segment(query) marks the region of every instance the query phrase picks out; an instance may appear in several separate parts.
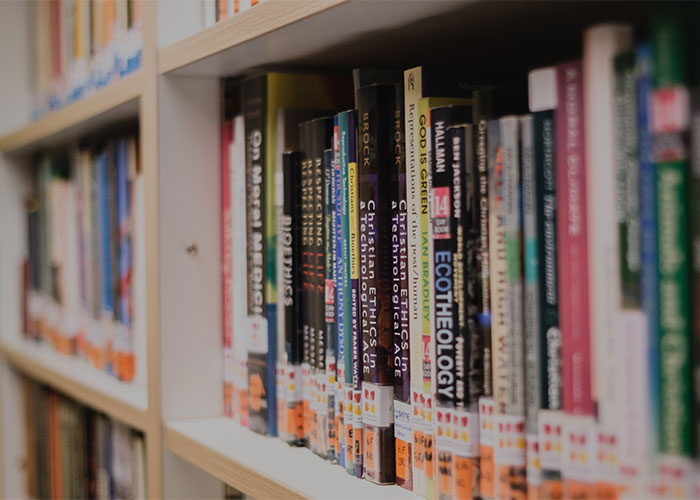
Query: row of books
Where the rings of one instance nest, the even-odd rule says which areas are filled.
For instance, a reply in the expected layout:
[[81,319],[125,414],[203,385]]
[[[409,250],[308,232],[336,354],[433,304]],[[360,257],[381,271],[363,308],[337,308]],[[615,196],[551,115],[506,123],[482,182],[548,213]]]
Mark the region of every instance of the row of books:
[[141,63],[142,33],[142,13],[141,0],[45,0],[32,5],[36,38],[35,50],[36,100],[33,113],[38,117],[47,112],[57,109],[123,77],[139,68]]
[[121,423],[93,411],[29,379],[23,379],[23,392],[25,417],[27,494],[32,498],[43,499],[76,499],[80,498],[136,500],[146,498],[145,485],[144,440],[142,435]]
[[360,69],[353,71],[353,90],[343,77],[274,73],[224,84],[222,139],[222,243],[224,352],[224,400],[227,414],[257,432],[277,435],[291,444],[308,446],[317,454],[374,483],[394,483],[430,498],[686,498],[700,495],[697,454],[700,354],[700,241],[700,69],[695,6],[665,3],[652,10],[648,41],[636,43],[632,25],[606,23],[584,30],[582,58],[522,74],[424,67],[395,71]]
[[135,289],[134,268],[140,265],[135,258],[140,244],[138,235],[142,234],[143,188],[137,162],[137,140],[131,136],[103,144],[78,147],[71,154],[46,157],[36,168],[33,193],[27,201],[28,258],[25,265],[25,335],[29,338],[48,343],[62,354],[85,358],[95,367],[126,381],[132,381],[135,375],[134,331]]

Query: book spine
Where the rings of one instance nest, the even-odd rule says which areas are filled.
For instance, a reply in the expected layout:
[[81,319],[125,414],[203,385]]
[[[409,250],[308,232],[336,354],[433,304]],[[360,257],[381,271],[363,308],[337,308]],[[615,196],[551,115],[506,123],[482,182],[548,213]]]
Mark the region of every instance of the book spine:
[[342,268],[343,281],[344,337],[344,377],[338,381],[343,384],[343,418],[344,433],[343,437],[345,452],[344,464],[346,471],[350,474],[354,474],[354,450],[353,435],[354,413],[352,392],[353,388],[354,364],[355,352],[353,348],[353,334],[352,285],[350,251],[350,212],[349,201],[350,133],[354,137],[354,126],[350,129],[350,115],[354,115],[354,111],[347,111],[339,114],[340,181],[341,217],[341,229],[340,233],[342,256],[338,261]]
[[464,291],[454,286],[455,274],[456,226],[458,222],[453,219],[453,185],[451,144],[448,140],[447,128],[450,124],[451,107],[441,107],[428,110],[431,138],[430,174],[432,188],[432,201],[430,208],[432,235],[432,256],[434,275],[431,284],[434,300],[434,314],[432,318],[435,335],[434,342],[436,375],[435,398],[437,416],[436,421],[437,430],[435,440],[438,467],[437,498],[452,498],[453,468],[451,440],[446,431],[451,425],[452,409],[455,403],[456,347],[456,337],[463,338],[457,319],[457,309],[456,298]]
[[479,237],[477,247],[478,292],[479,308],[478,323],[482,338],[483,360],[483,393],[487,398],[493,394],[492,381],[491,318],[490,276],[489,243],[490,238],[489,231],[489,157],[488,134],[488,121],[480,118],[475,125],[474,131],[475,137],[475,151],[476,165],[478,209],[478,225]]
[[537,176],[533,187],[536,206],[537,228],[536,240],[537,244],[538,277],[539,329],[537,333],[539,339],[541,380],[540,384],[541,408],[560,410],[562,406],[561,354],[561,332],[559,326],[557,244],[557,228],[555,167],[556,161],[554,110],[546,110],[533,113],[534,137],[534,169]]
[[333,178],[334,208],[334,218],[332,223],[334,227],[334,288],[336,293],[335,302],[337,356],[336,363],[335,408],[336,457],[339,465],[345,467],[345,459],[344,403],[345,365],[346,356],[345,341],[346,333],[345,324],[345,287],[347,276],[344,271],[343,252],[344,243],[343,234],[343,204],[340,157],[340,115],[334,115],[334,138],[333,142],[334,150]]
[[540,337],[540,295],[538,242],[537,222],[537,173],[535,169],[535,136],[533,115],[521,119],[522,167],[523,226],[524,246],[524,274],[525,280],[524,305],[525,366],[526,432],[530,435],[537,433],[537,414],[542,405],[542,382],[543,376]]
[[302,231],[301,246],[302,250],[301,259],[301,297],[300,312],[303,344],[302,359],[303,424],[303,433],[306,444],[310,445],[310,387],[311,383],[310,376],[315,354],[315,349],[313,344],[312,319],[312,302],[311,297],[312,275],[310,270],[312,230],[312,195],[313,173],[311,166],[310,139],[311,131],[310,122],[303,122],[300,127],[300,143],[302,152],[300,181],[301,191],[301,225]]
[[331,125],[330,119],[325,118],[312,120],[312,167],[313,171],[312,206],[313,213],[312,228],[313,263],[312,268],[313,285],[312,290],[312,300],[314,304],[313,317],[315,328],[315,348],[314,399],[315,405],[312,411],[312,446],[312,450],[323,457],[327,457],[327,401],[325,400],[326,352],[328,338],[326,330],[325,305],[325,246],[327,238],[324,216],[325,206],[324,200],[325,182],[325,152],[329,144]]
[[[247,279],[232,280],[232,304],[233,317],[239,319],[232,325],[233,345],[234,403],[234,416],[240,425],[247,426],[248,420],[247,335],[246,325],[247,309]],[[232,235],[241,235],[246,234],[247,221],[246,202],[246,174],[244,116],[238,114],[233,121],[233,140],[230,153],[231,171],[229,188],[231,195]],[[242,277],[247,275],[247,246],[246,238],[241,237],[232,239],[232,276]]]
[[279,243],[282,247],[282,258],[280,272],[280,287],[283,292],[281,304],[285,336],[285,347],[287,362],[285,407],[287,428],[284,434],[289,443],[299,445],[303,443],[301,383],[301,367],[303,343],[300,325],[301,294],[300,285],[301,271],[300,267],[301,247],[301,202],[300,198],[301,190],[299,179],[301,172],[301,155],[297,152],[284,152],[283,157],[283,213],[279,225],[280,236]]
[[637,50],[636,110],[639,171],[639,203],[641,260],[640,269],[640,291],[641,305],[647,319],[648,359],[649,369],[646,379],[649,389],[649,424],[650,448],[655,451],[659,450],[659,431],[658,410],[660,406],[658,352],[658,305],[656,293],[657,286],[656,263],[658,247],[656,238],[657,230],[655,178],[655,167],[653,161],[651,127],[651,98],[652,92],[651,69],[651,48],[649,44],[641,44]]
[[364,477],[370,481],[382,484],[395,482],[394,457],[392,351],[393,347],[391,288],[391,233],[380,229],[390,227],[391,209],[390,182],[392,166],[391,155],[391,143],[394,87],[383,85],[375,85],[358,89],[358,98],[359,220],[359,250],[363,351],[363,390]]
[[505,220],[503,194],[504,182],[503,147],[501,139],[501,129],[499,120],[492,120],[488,122],[489,168],[489,254],[492,309],[491,341],[492,349],[492,387],[496,414],[506,414],[508,399],[508,340],[507,289],[507,269],[505,233]]
[[[511,116],[500,119],[500,128],[503,157],[502,209],[503,217],[503,230],[505,239],[506,281],[506,303],[505,307],[507,330],[506,342],[507,376],[507,396],[505,413],[509,418],[502,420],[498,414],[497,421],[499,425],[499,440],[494,452],[494,461],[496,465],[496,496],[513,496],[526,485],[526,448],[519,443],[526,443],[525,429],[526,407],[524,378],[525,380],[523,321],[523,282],[522,263],[523,253],[522,244],[523,230],[522,226],[521,181],[520,166],[521,158],[519,118]],[[503,420],[506,432],[500,432],[500,426]]]
[[639,170],[637,148],[636,83],[635,53],[631,51],[620,54],[615,57],[615,97],[617,156],[617,193],[618,237],[620,244],[620,276],[622,296],[622,307],[638,308],[640,303],[640,269],[639,206],[638,190],[639,186]]
[[335,240],[336,236],[335,223],[335,191],[334,187],[335,157],[334,149],[326,149],[324,153],[324,234],[325,252],[324,279],[325,329],[327,341],[325,370],[325,388],[323,392],[326,399],[325,403],[326,425],[323,430],[326,434],[328,460],[332,462],[337,461],[337,455],[335,451],[335,394],[337,351],[336,313],[335,306],[336,301],[334,276],[335,264]]
[[[472,152],[473,129],[469,124],[448,128],[447,134],[449,174],[451,178],[451,229],[453,234],[452,262],[454,273],[454,309],[453,317],[456,323],[455,354],[455,408],[452,419],[453,434],[451,440],[453,467],[452,495],[456,500],[469,499],[479,496],[478,482],[479,466],[477,401],[482,389],[481,338],[477,322],[478,307],[475,290],[478,278],[475,269],[476,257],[478,209],[476,197],[476,183]],[[436,423],[440,426],[439,415]]]
[[265,155],[265,128],[267,84],[266,76],[246,81],[243,86],[243,105],[246,139],[246,206],[247,271],[248,356],[249,418],[249,426],[253,431],[263,434],[268,432],[268,412],[270,389],[273,381],[269,380],[267,367],[268,337],[266,297],[264,288],[267,270],[266,261],[267,251],[265,211],[268,193],[266,189],[268,170]]
[[410,366],[409,283],[408,253],[407,242],[408,224],[406,182],[405,138],[403,84],[397,84],[395,88],[395,105],[393,114],[392,155],[391,187],[392,199],[392,288],[393,324],[394,413],[396,472],[396,483],[407,490],[413,490],[412,475],[412,455],[411,408]]
[[421,404],[421,397],[424,401],[423,390],[422,357],[423,350],[422,335],[423,327],[422,322],[423,300],[422,292],[421,255],[421,197],[422,187],[419,172],[420,168],[418,150],[420,140],[419,129],[418,101],[422,97],[422,72],[419,67],[404,72],[404,107],[407,186],[408,243],[409,289],[409,336],[410,366],[412,446],[413,450],[412,462],[413,492],[423,495],[425,491],[423,414]]
[[[509,329],[508,352],[508,385],[507,413],[511,415],[525,416],[523,315],[522,306],[523,302],[522,259],[523,255],[522,242],[523,233],[521,211],[520,138],[519,119],[515,117],[501,118],[501,138],[503,146],[503,193],[505,242],[507,273],[507,309]],[[529,155],[532,149],[527,149]]]
[[419,200],[420,206],[420,263],[422,304],[420,309],[422,338],[420,364],[422,371],[423,386],[422,393],[419,397],[421,404],[420,410],[423,415],[423,444],[425,479],[425,496],[430,500],[435,499],[435,488],[436,464],[435,460],[433,387],[434,383],[434,367],[432,362],[434,355],[431,319],[432,315],[432,294],[431,285],[433,278],[431,226],[429,212],[432,183],[430,173],[430,133],[429,106],[428,99],[423,98],[418,101],[418,134],[419,138],[417,151],[420,186]]
[[691,252],[691,301],[693,352],[693,377],[695,381],[694,404],[694,427],[696,442],[696,450],[700,450],[700,381],[700,340],[700,89],[697,85],[692,89],[691,132],[691,148],[688,197],[689,203],[689,224],[690,232],[689,236]]
[[364,456],[363,448],[362,400],[362,376],[364,360],[362,355],[363,349],[362,329],[360,325],[361,307],[360,290],[359,235],[359,172],[357,158],[356,127],[356,117],[353,111],[348,116],[348,153],[349,157],[348,166],[348,204],[349,236],[348,240],[351,284],[352,362],[353,410],[354,416],[353,427],[354,473],[356,477],[362,477]]
[[687,135],[689,124],[690,101],[685,79],[685,28],[681,10],[674,6],[667,6],[656,13],[652,30],[652,43],[654,59],[654,88],[652,98],[652,127],[656,173],[655,179],[658,253],[656,261],[660,368],[661,453],[673,456],[688,456],[693,452],[694,444],[692,423],[690,351],[689,274],[687,225],[688,221],[687,195],[688,169]]
[[588,295],[588,268],[585,155],[584,144],[582,78],[582,66],[579,61],[557,67],[557,88],[559,105],[555,114],[555,148],[557,152],[555,170],[557,197],[557,228],[560,318],[562,334],[563,409],[569,414],[592,415],[593,409],[590,386],[590,339]]
[[231,165],[230,150],[233,139],[233,121],[223,121],[221,128],[221,209],[222,213],[221,222],[222,289],[222,312],[224,363],[224,414],[231,419],[233,415],[233,384],[232,373],[228,373],[228,369],[231,365],[229,358],[233,357],[232,348],[233,303],[232,298],[232,247],[233,243],[232,236],[231,185]]
[[618,464],[612,465],[606,458],[607,452],[618,456],[621,425],[622,373],[620,335],[616,333],[615,323],[622,304],[619,230],[618,171],[616,164],[619,140],[615,124],[615,76],[614,61],[615,55],[632,47],[632,26],[608,23],[585,29],[583,36],[583,120],[584,132],[586,191],[591,194],[592,203],[586,203],[588,251],[591,376],[591,393],[598,425],[596,430],[600,453],[594,462],[596,490],[617,489],[620,480]]

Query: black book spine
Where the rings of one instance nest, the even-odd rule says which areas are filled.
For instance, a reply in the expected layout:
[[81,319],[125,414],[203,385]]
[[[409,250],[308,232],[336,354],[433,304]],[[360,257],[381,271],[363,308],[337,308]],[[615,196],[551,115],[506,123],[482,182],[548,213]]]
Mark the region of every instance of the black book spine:
[[541,381],[542,408],[556,410],[562,409],[561,346],[561,333],[559,329],[558,300],[558,275],[556,249],[556,215],[554,110],[547,110],[533,113],[534,138],[533,145],[533,159],[535,170],[535,198],[537,223],[539,290],[540,318],[540,357],[543,366]]
[[395,93],[395,104],[393,118],[393,133],[391,139],[393,147],[393,166],[391,174],[392,208],[392,292],[394,343],[393,347],[394,387],[394,421],[396,444],[396,483],[408,490],[413,490],[412,463],[412,432],[411,428],[410,346],[409,277],[408,246],[408,214],[405,145],[404,102],[403,83],[394,85]]
[[312,197],[312,227],[313,235],[312,242],[313,264],[313,319],[315,330],[315,342],[314,367],[318,373],[325,374],[325,355],[327,338],[325,324],[325,243],[326,239],[324,217],[324,152],[331,146],[332,134],[332,118],[319,118],[312,121],[312,170],[313,174]]
[[492,367],[491,332],[490,281],[489,244],[488,149],[487,133],[488,127],[487,120],[480,116],[475,116],[474,128],[477,189],[478,213],[478,228],[479,234],[476,255],[477,259],[478,283],[476,291],[479,311],[478,320],[483,352],[483,396],[492,396]]
[[310,434],[311,370],[315,359],[314,338],[312,324],[312,285],[311,258],[312,236],[312,203],[313,173],[311,157],[311,121],[300,124],[300,144],[302,152],[300,168],[301,200],[301,288],[300,321],[302,332],[303,347],[302,352],[302,393],[303,403],[302,418],[303,436],[309,445]]
[[266,350],[256,345],[256,339],[267,338],[267,329],[264,323],[266,307],[264,289],[266,274],[265,258],[266,252],[264,212],[265,202],[265,150],[266,146],[265,129],[267,78],[263,76],[245,81],[243,85],[243,106],[246,140],[246,208],[247,266],[247,300],[248,328],[256,331],[251,331],[248,348],[249,410],[249,427],[255,432],[266,434],[268,430],[267,407],[267,390],[268,386]]
[[310,268],[312,281],[311,293],[314,355],[313,374],[314,400],[311,415],[311,450],[325,458],[327,452],[326,425],[327,407],[322,404],[324,389],[326,365],[326,345],[327,341],[325,311],[325,243],[326,239],[324,193],[324,160],[325,152],[332,144],[332,118],[318,118],[311,121],[311,163],[312,173],[311,208],[312,212],[311,223],[312,233],[311,264]]
[[301,315],[300,284],[301,272],[300,267],[301,245],[301,203],[300,199],[301,187],[299,178],[301,166],[301,155],[297,152],[284,152],[283,157],[283,213],[279,230],[279,243],[283,249],[282,269],[280,271],[281,285],[283,289],[283,319],[285,327],[285,349],[289,365],[296,366],[300,364],[302,360],[303,339],[301,335],[300,323]]
[[458,139],[458,145],[453,141],[453,155],[455,147],[459,149],[463,164],[463,212],[463,241],[457,245],[463,246],[464,309],[464,319],[466,331],[464,359],[466,363],[465,391],[462,395],[459,387],[460,373],[458,372],[458,387],[456,393],[456,405],[475,411],[479,396],[483,396],[484,382],[483,338],[479,326],[479,281],[478,260],[480,211],[479,206],[479,188],[478,173],[474,159],[474,128],[471,124],[457,128],[451,137]]
[[363,429],[360,409],[361,407],[363,358],[362,331],[360,323],[361,309],[360,288],[359,251],[359,172],[357,160],[357,120],[355,112],[348,113],[348,146],[348,209],[351,298],[352,365],[353,405],[354,414],[353,427],[353,455],[354,475],[362,478],[363,470]]
[[406,177],[405,148],[403,84],[395,85],[395,105],[393,117],[393,132],[391,137],[393,149],[393,165],[391,173],[392,215],[392,289],[394,344],[393,348],[394,358],[394,399],[410,404],[410,373],[409,369],[410,353],[409,323],[408,242],[407,188]]
[[[452,497],[453,470],[452,440],[446,431],[451,427],[451,408],[455,407],[457,383],[457,372],[462,371],[461,388],[464,395],[465,349],[465,321],[459,322],[460,310],[464,312],[463,248],[458,243],[458,237],[463,237],[463,228],[457,228],[462,222],[463,188],[462,162],[460,157],[455,163],[452,144],[448,129],[453,123],[465,122],[469,108],[462,106],[448,106],[429,109],[431,151],[429,168],[432,188],[432,202],[430,209],[432,232],[434,277],[432,282],[433,314],[432,322],[434,335],[435,357],[435,397],[437,409],[437,439],[436,446],[439,482],[438,493],[440,498]],[[458,344],[457,338],[461,340],[461,367],[457,367],[456,349]]]
[[394,87],[389,85],[372,85],[358,89],[358,98],[359,222],[359,250],[361,323],[363,343],[363,372],[364,478],[377,483],[392,483],[395,479],[393,420],[393,339],[392,320],[393,310],[391,292],[392,276],[391,231],[385,230],[391,226],[391,174],[393,166],[391,136],[393,132]]

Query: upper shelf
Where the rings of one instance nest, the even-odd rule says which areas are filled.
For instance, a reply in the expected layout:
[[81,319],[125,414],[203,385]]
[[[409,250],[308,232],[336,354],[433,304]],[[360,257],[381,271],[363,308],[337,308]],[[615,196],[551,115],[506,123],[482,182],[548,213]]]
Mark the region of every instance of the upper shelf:
[[138,117],[138,106],[143,87],[143,70],[137,70],[133,73],[116,81],[88,96],[50,113],[18,130],[0,138],[0,151],[10,154],[18,154],[27,153],[41,147],[47,147],[73,139],[104,125],[126,119]]
[[218,23],[192,36],[159,51],[159,73],[193,76],[232,76],[254,69],[278,70],[322,68],[326,69],[375,66],[401,68],[425,64],[474,64],[479,67],[524,70],[574,57],[580,57],[581,29],[594,23],[614,20],[637,21],[645,19],[648,6],[643,2],[611,1],[597,4],[594,10],[587,1],[541,2],[465,0],[435,0],[427,1],[405,0],[268,0],[254,8]]
[[305,448],[290,447],[279,439],[258,435],[225,417],[175,420],[165,423],[165,442],[168,449],[251,497],[256,498],[304,498],[345,499],[366,498],[377,499],[418,499],[418,496],[395,485],[381,486],[348,475],[342,467],[328,463]]
[[[329,49],[340,46],[347,50],[353,48],[345,45],[370,33],[385,33],[389,30],[451,11],[470,2],[470,0],[410,1],[312,0],[299,1],[280,0],[269,0],[251,9],[218,23],[182,41],[160,50],[159,55],[159,73],[177,72],[176,74],[207,76],[223,76],[235,74],[253,67],[286,64],[297,61],[303,63],[310,55],[312,63],[334,64],[332,59],[324,57],[320,59],[312,56],[320,51],[330,54]],[[391,51],[391,46],[374,47],[373,51]],[[274,37],[263,36],[274,31]]]
[[148,407],[146,388],[118,380],[112,376],[98,370],[82,360],[58,354],[50,347],[25,340],[3,340],[0,346],[0,351],[9,363],[23,373],[64,393],[89,407],[102,412],[139,430],[146,431]]

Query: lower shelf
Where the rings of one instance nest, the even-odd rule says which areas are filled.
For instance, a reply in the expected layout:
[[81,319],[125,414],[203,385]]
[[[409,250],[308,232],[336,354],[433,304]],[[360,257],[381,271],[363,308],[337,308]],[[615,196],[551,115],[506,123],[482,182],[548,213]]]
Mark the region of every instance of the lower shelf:
[[165,422],[165,444],[169,450],[253,498],[284,498],[355,499],[360,498],[383,499],[419,499],[420,497],[397,486],[379,486],[348,475],[341,467],[328,463],[307,449],[290,447],[279,439],[258,435],[226,418],[212,418],[186,419]]
[[136,429],[144,431],[148,421],[148,401],[146,388],[120,381],[112,376],[97,370],[83,360],[62,355],[54,351],[51,347],[25,340],[3,340],[0,344],[0,350],[8,363],[22,373],[49,386],[94,409],[102,412]]

